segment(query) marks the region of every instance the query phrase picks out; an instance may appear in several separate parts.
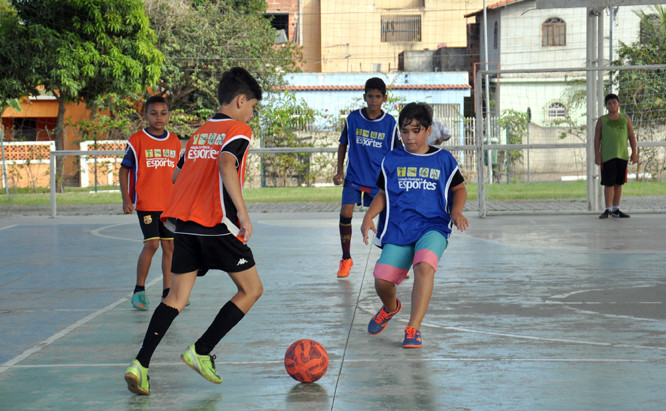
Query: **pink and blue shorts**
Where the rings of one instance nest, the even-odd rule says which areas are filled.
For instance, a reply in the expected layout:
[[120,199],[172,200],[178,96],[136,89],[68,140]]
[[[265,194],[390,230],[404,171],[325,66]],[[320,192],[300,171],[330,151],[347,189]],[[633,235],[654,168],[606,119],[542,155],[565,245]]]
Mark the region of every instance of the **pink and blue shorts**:
[[446,237],[438,231],[427,231],[416,243],[406,245],[384,244],[382,252],[374,268],[374,277],[397,284],[400,284],[406,276],[410,267],[422,263],[427,263],[436,270],[440,259],[447,246],[448,242]]

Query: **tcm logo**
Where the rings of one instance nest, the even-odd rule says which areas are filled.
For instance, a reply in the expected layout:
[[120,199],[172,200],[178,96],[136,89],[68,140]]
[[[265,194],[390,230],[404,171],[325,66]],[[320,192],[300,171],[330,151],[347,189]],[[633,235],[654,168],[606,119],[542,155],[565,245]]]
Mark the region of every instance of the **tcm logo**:
[[193,146],[187,153],[187,159],[195,160],[198,159],[210,159],[217,160],[219,154],[218,150],[210,146],[198,147]]
[[409,191],[413,189],[418,190],[424,190],[433,191],[437,189],[437,183],[431,181],[416,179],[402,179],[398,181],[398,187],[402,190]]
[[221,145],[224,140],[226,136],[224,133],[202,133],[194,136],[193,144],[198,145],[202,145],[206,144],[213,145]]
[[176,154],[175,150],[165,149],[148,149],[146,150],[145,151],[145,157],[148,158],[160,157],[175,158]]
[[440,169],[433,169],[426,167],[397,167],[396,171],[398,177],[413,177],[428,178],[432,180],[439,180],[441,173]]
[[376,140],[384,140],[386,136],[386,134],[384,133],[357,128],[356,130],[357,142],[359,137],[370,138]]

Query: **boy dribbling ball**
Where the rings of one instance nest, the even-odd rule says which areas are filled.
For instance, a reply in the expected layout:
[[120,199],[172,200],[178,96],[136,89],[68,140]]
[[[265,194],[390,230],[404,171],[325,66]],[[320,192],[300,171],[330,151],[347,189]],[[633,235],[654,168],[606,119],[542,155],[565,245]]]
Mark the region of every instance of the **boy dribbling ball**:
[[[431,131],[432,119],[432,109],[426,103],[409,103],[401,111],[398,122],[404,147],[395,148],[383,159],[377,184],[380,188],[364,217],[361,229],[364,241],[367,245],[369,230],[376,234],[373,242],[383,249],[374,269],[375,289],[384,307],[369,321],[368,332],[373,335],[381,333],[386,327],[390,319],[401,310],[402,304],[396,297],[396,286],[406,278],[409,268],[413,265],[414,277],[410,318],[404,332],[403,348],[418,348],[422,347],[421,324],[427,311],[434,287],[434,276],[440,259],[447,246],[452,224],[463,232],[469,225],[462,213],[467,197],[467,192],[456,160],[447,150],[427,145],[426,141]],[[380,214],[378,227],[374,223],[373,218]]]
[[170,292],[154,311],[138,354],[126,369],[125,380],[131,392],[145,395],[150,394],[148,371],[151,357],[172,323],[186,305],[197,277],[204,275],[211,269],[225,270],[237,288],[237,292],[221,308],[206,331],[182,353],[181,358],[185,363],[208,381],[218,384],[223,381],[216,369],[212,350],[232,328],[238,324],[263,293],[263,286],[257,271],[252,251],[247,244],[253,232],[253,228],[242,193],[246,163],[252,132],[248,124],[254,115],[254,110],[262,96],[262,89],[252,75],[243,68],[235,67],[224,72],[218,86],[218,98],[220,105],[219,111],[193,134],[187,144],[184,163],[169,197],[168,205],[161,217],[162,221],[175,218],[175,244],[172,263],[173,279]]

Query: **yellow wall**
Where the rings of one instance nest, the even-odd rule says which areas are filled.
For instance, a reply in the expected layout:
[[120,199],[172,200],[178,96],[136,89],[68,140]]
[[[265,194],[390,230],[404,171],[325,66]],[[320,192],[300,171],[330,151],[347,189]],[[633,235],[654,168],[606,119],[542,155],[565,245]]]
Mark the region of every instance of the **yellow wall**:
[[321,72],[321,31],[320,8],[320,0],[302,0],[303,15],[302,38],[302,43],[305,62],[303,66],[303,71],[308,72]]
[[[364,72],[375,71],[373,64],[381,64],[381,72],[396,71],[398,67],[398,55],[404,50],[415,50],[436,49],[440,47],[466,47],[466,20],[463,15],[483,7],[483,0],[424,0],[424,7],[415,7],[420,0],[321,0],[321,72]],[[421,15],[421,41],[395,42],[381,42],[381,16],[401,16],[404,15]],[[304,22],[305,27],[312,23]]]

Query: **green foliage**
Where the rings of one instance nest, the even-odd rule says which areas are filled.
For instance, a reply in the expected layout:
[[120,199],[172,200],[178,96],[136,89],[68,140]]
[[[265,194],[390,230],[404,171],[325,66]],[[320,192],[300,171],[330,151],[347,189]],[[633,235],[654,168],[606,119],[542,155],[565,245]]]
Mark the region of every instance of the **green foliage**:
[[[312,136],[303,136],[299,131],[303,130],[316,118],[316,112],[308,106],[304,100],[298,98],[291,92],[284,93],[272,96],[262,105],[259,123],[263,147],[314,147]],[[308,172],[310,168],[310,154],[306,153],[275,154],[268,156],[264,156],[263,161],[262,171],[270,177],[272,176],[276,183],[281,186],[288,186],[293,176],[297,176],[298,181],[308,184],[312,177]]]
[[[66,101],[90,101],[105,93],[141,92],[145,86],[156,83],[164,56],[154,46],[156,38],[152,31],[140,0],[12,0],[17,12],[17,19],[3,22],[21,40],[9,48],[6,43],[16,43],[16,37],[10,40],[3,36],[2,56],[9,60],[11,78],[23,83],[28,92],[40,85],[58,97],[64,97]],[[30,57],[27,62],[14,52],[17,46]]]
[[147,125],[140,111],[142,109],[133,102],[139,97],[134,94],[134,98],[124,98],[113,93],[109,93],[99,97],[88,104],[92,114],[89,120],[81,120],[74,125],[81,131],[79,142],[96,139],[120,140],[127,139],[136,131],[143,128]]
[[[56,148],[63,149],[64,106],[66,102],[84,101],[90,103],[107,94],[125,95],[140,92],[159,78],[163,55],[154,45],[156,38],[150,27],[141,0],[11,0],[17,15],[9,13],[0,14],[0,70],[3,74],[0,80],[0,101],[10,98],[39,95],[43,92],[50,93],[58,99],[59,109],[55,136]],[[62,182],[62,163],[58,163],[57,181]]]
[[[503,110],[501,115],[498,121],[498,125],[508,130],[507,144],[523,144],[523,136],[527,135],[529,124],[528,113],[510,109],[508,110]],[[513,150],[509,152],[510,163],[522,163],[523,159],[523,155],[521,151]]]
[[259,0],[246,1],[237,0],[199,1],[177,0],[144,0],[145,8],[158,39],[158,45],[166,57],[157,91],[168,96],[172,111],[181,110],[194,115],[203,108],[216,110],[219,105],[216,94],[217,84],[223,72],[233,66],[242,66],[253,74],[266,91],[282,83],[282,74],[297,71],[297,64],[301,57],[300,48],[291,43],[278,47],[274,46],[276,31],[264,16],[266,2]]
[[[638,139],[645,141],[663,141],[663,129],[666,125],[666,79],[663,68],[659,70],[623,70],[617,71],[614,77],[621,104],[621,110],[631,118]],[[637,13],[641,22],[639,40],[630,45],[622,43],[618,51],[619,59],[612,64],[620,66],[663,64],[666,60],[666,7],[656,4],[649,13],[642,11]],[[652,174],[653,178],[659,178],[666,170],[666,162],[655,147],[643,147],[640,152],[638,168]]]

